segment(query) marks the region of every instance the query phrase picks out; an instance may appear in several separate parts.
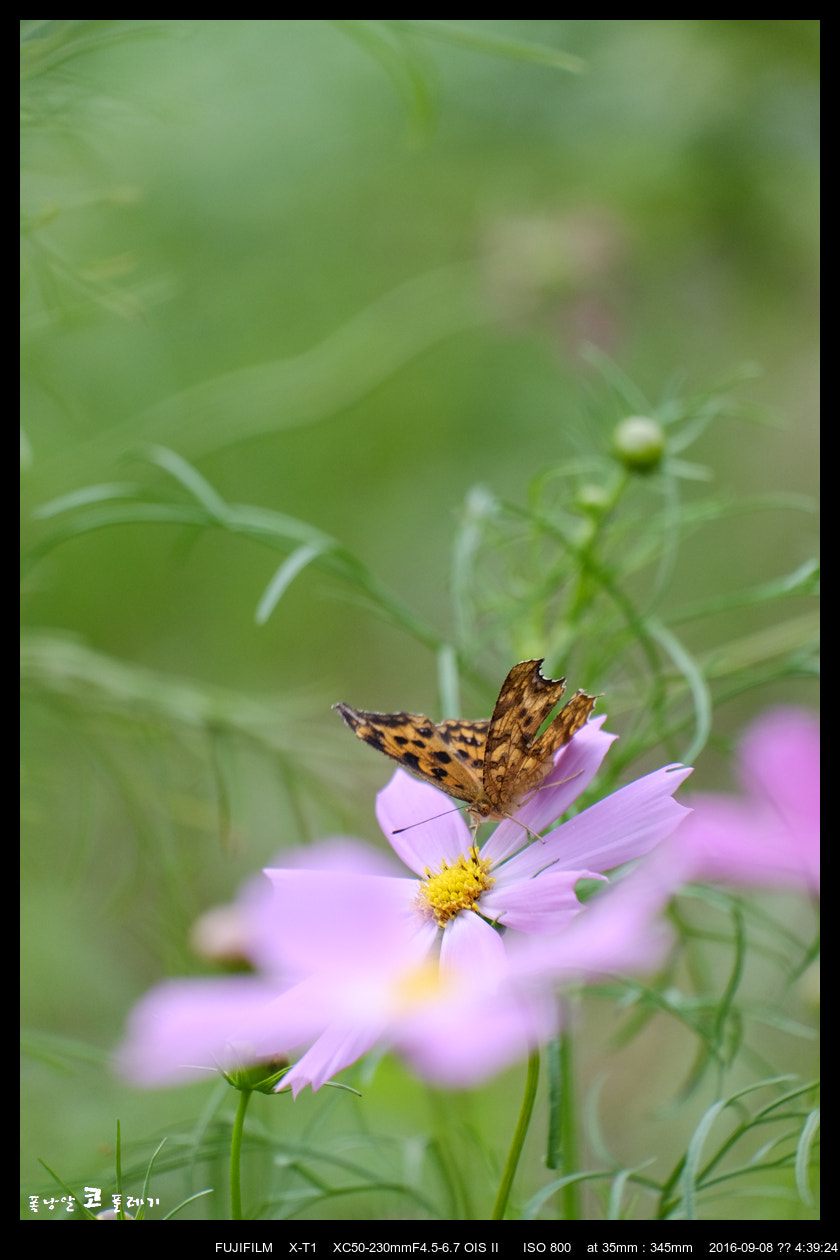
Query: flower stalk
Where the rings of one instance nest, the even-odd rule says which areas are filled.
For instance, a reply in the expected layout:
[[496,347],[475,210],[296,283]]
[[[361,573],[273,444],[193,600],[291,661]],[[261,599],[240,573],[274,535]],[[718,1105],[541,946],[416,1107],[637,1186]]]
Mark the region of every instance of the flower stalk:
[[539,1052],[535,1051],[529,1056],[524,1093],[518,1120],[495,1200],[491,1220],[504,1220],[512,1185],[516,1172],[533,1111],[539,1076]]

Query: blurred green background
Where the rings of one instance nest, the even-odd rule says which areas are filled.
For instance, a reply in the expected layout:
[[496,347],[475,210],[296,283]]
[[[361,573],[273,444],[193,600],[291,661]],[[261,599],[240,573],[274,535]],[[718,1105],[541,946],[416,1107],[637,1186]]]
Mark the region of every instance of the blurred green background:
[[[51,534],[42,505],[102,482],[171,488],[167,472],[144,457],[150,443],[164,445],[195,467],[225,500],[291,515],[336,538],[442,638],[453,632],[449,585],[453,536],[470,488],[480,483],[516,502],[545,466],[608,448],[609,428],[620,419],[584,347],[598,346],[653,400],[678,373],[703,388],[749,361],[764,370],[739,392],[765,423],[730,418],[711,426],[692,450],[723,496],[816,491],[817,22],[810,20],[622,20],[471,23],[472,39],[441,23],[203,20],[195,22],[23,22],[23,535],[27,550]],[[301,571],[264,625],[254,612],[282,556],[232,532],[131,521],[66,539],[24,570],[23,1023],[34,1032],[24,1072],[24,1182],[45,1185],[36,1158],[94,1185],[119,1114],[128,1142],[201,1109],[194,1091],[137,1095],[114,1081],[97,1057],[117,1040],[129,1005],[162,974],[189,971],[188,926],[286,845],[346,830],[380,840],[371,799],[388,772],[340,726],[331,703],[438,713],[436,654],[369,611],[316,566]],[[715,529],[685,551],[672,598],[684,602],[787,574],[814,552],[814,519],[771,510]],[[409,1131],[423,1107],[394,1064],[366,1092],[374,1127]],[[751,695],[720,719],[729,732],[772,700],[815,701],[810,682]],[[521,1088],[513,1071],[511,1091],[492,1085],[469,1102],[475,1124],[489,1098],[506,1142]],[[497,642],[480,663],[496,687],[512,662]],[[484,716],[490,695],[476,688],[463,699],[466,716]],[[298,1103],[277,1122],[305,1130],[313,1107]],[[333,1098],[316,1103],[323,1123],[348,1124]],[[619,1085],[617,1104],[638,1136],[643,1123]],[[517,42],[569,55],[568,65],[529,55]],[[726,779],[713,758],[695,786]],[[337,1214],[366,1216],[361,1199]],[[742,630],[767,628],[759,612]]]

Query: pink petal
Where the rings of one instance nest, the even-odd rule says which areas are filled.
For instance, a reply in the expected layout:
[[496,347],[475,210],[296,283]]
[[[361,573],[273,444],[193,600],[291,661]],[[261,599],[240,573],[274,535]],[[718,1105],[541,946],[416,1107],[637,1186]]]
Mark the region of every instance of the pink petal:
[[356,875],[400,876],[404,874],[390,852],[384,853],[375,849],[366,841],[344,836],[324,838],[316,843],[282,851],[275,862],[269,864],[271,868],[317,870],[335,873],[345,872]]
[[523,932],[552,934],[562,930],[582,908],[575,893],[575,886],[580,879],[587,878],[603,879],[603,876],[587,871],[556,871],[549,869],[535,878],[502,882],[501,874],[496,886],[482,896],[481,909],[484,915],[508,928]]
[[345,871],[274,869],[265,872],[274,887],[274,899],[270,909],[275,961],[294,977],[340,964],[348,968],[365,965],[367,959],[380,959],[390,951],[400,951],[405,941],[416,928],[411,905],[417,891],[417,880],[359,875]]
[[516,822],[504,819],[482,847],[482,855],[498,864],[530,841],[522,825],[537,834],[561,817],[594,778],[611,744],[618,737],[600,730],[607,717],[600,716],[587,723],[555,757],[555,765],[540,788],[528,802],[517,810]]
[[809,830],[814,837],[819,829],[820,774],[820,726],[815,714],[810,711],[791,707],[771,710],[755,721],[748,729],[739,747],[739,759],[744,782],[757,796],[764,796],[788,826],[801,832]]
[[693,863],[689,878],[696,880],[706,879],[762,887],[808,887],[818,891],[820,886],[819,849],[813,833],[800,834],[779,823],[778,815],[772,810],[759,808],[741,800],[719,796],[699,795],[693,798],[694,813],[675,841],[685,848]]
[[511,945],[511,968],[516,974],[523,970],[533,975],[552,976],[557,980],[569,979],[573,976],[596,978],[605,974],[650,970],[659,963],[671,939],[671,934],[660,922],[661,913],[675,889],[670,865],[659,866],[655,854],[614,887],[593,897],[565,931],[553,937],[520,937]]
[[692,771],[687,768],[676,765],[662,768],[618,790],[548,834],[543,843],[536,842],[510,860],[504,867],[507,876],[525,879],[556,860],[565,870],[583,866],[601,872],[643,855],[673,832],[689,811],[671,799],[674,792]]
[[226,979],[171,980],[156,986],[136,1005],[130,1015],[125,1039],[117,1054],[117,1068],[127,1079],[144,1086],[168,1084],[204,1076],[221,1068],[230,1068],[267,1058],[281,1050],[266,1028],[266,1014],[277,995],[276,989],[252,977],[240,976]]
[[295,1098],[306,1085],[311,1085],[313,1091],[317,1091],[337,1073],[351,1064],[373,1047],[383,1030],[383,1026],[355,1025],[334,1025],[328,1028],[284,1076],[275,1088],[277,1092],[290,1089]]
[[764,714],[749,727],[739,748],[740,773],[749,793],[741,798],[716,794],[700,794],[688,800],[696,812],[674,840],[684,849],[692,864],[690,878],[719,880],[754,886],[803,887],[819,891],[819,727],[816,717],[807,710],[779,708]]
[[427,867],[437,869],[443,860],[452,861],[468,850],[472,842],[471,832],[453,800],[437,789],[413,778],[399,768],[386,787],[377,795],[376,812],[380,827],[396,853],[411,870],[421,876]]
[[451,1088],[471,1087],[504,1068],[518,1061],[556,1034],[558,1027],[558,1010],[547,994],[538,992],[526,996],[503,990],[493,1000],[467,993],[456,993],[448,1004],[442,1001],[404,1021],[396,1039],[396,1046],[423,1079]]
[[488,983],[494,988],[507,973],[507,961],[504,943],[499,933],[488,923],[476,913],[461,913],[446,926],[441,945],[440,965],[442,974],[455,973],[477,990],[484,990]]

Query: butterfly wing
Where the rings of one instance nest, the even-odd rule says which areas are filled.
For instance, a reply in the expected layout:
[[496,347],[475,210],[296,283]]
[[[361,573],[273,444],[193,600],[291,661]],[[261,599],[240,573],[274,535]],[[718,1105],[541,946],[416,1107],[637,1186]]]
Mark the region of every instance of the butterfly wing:
[[333,706],[359,738],[396,761],[415,776],[472,805],[482,805],[486,800],[481,774],[485,736],[489,722],[471,723],[448,720],[439,726],[425,716],[406,713],[387,714],[358,711],[343,703]]
[[485,791],[498,812],[509,810],[540,785],[549,767],[554,753],[568,742],[587,720],[595,700],[580,690],[537,738],[539,730],[564,693],[566,681],[546,679],[540,672],[541,660],[521,662],[511,670],[502,686],[490,723],[486,744],[483,775]]
[[480,783],[482,779],[487,735],[490,724],[490,720],[468,721],[457,719],[448,719],[437,725],[436,729],[446,743],[473,772]]
[[566,745],[587,722],[597,700],[580,689],[566,704],[530,749],[529,756],[542,763],[549,763],[559,749]]
[[538,732],[564,693],[565,680],[549,680],[540,674],[541,659],[515,665],[503,683],[491,720],[474,722],[451,719],[435,725],[427,716],[402,712],[389,714],[361,711],[339,702],[334,707],[359,738],[400,764],[404,769],[469,805],[475,820],[506,817],[523,798],[540,785],[557,750],[565,745],[586,722],[596,701],[580,690],[539,736]]

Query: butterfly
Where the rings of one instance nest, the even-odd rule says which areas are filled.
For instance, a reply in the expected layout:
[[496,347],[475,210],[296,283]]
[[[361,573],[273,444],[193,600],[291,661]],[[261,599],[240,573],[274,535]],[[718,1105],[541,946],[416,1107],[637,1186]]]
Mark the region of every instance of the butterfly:
[[333,706],[359,738],[390,757],[415,776],[466,802],[474,823],[504,818],[542,783],[552,765],[554,754],[571,740],[589,718],[596,699],[579,690],[540,733],[541,728],[565,691],[565,680],[546,679],[540,672],[543,659],[521,662],[512,668],[503,683],[490,720],[477,721],[447,720],[436,725],[427,716],[402,712],[390,714],[360,711],[340,702]]

